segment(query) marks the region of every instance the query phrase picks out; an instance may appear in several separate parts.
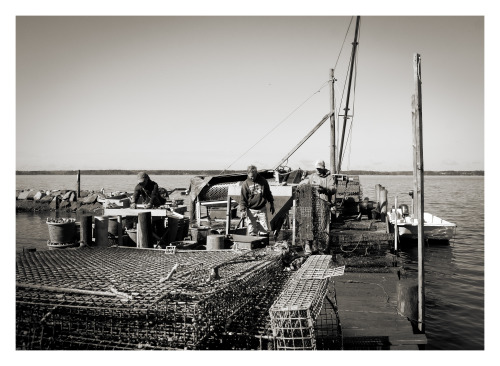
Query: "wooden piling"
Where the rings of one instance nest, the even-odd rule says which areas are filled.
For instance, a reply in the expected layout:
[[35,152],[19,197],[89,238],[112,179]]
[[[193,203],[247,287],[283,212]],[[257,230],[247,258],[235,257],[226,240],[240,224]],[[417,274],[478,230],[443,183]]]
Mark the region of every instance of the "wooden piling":
[[77,177],[76,190],[77,198],[80,198],[80,170],[79,169],[77,173]]
[[397,308],[399,313],[413,321],[416,321],[418,318],[418,285],[413,281],[406,279],[402,279],[398,281],[396,286],[397,292]]
[[414,155],[414,180],[416,184],[414,194],[418,198],[415,200],[416,205],[418,224],[418,316],[418,327],[421,332],[425,332],[425,326],[424,322],[425,314],[425,295],[424,282],[425,278],[424,271],[424,188],[423,146],[422,141],[423,134],[422,123],[422,106],[421,83],[421,59],[419,54],[414,53],[414,71],[415,93],[413,99],[412,123],[413,127]]
[[387,213],[387,209],[388,201],[387,199],[388,191],[384,188],[380,190],[380,217],[381,221],[385,221],[385,220]]
[[383,188],[382,185],[378,184],[376,184],[375,187],[375,196],[376,208],[379,213],[380,211],[380,206],[381,208],[380,201],[380,192]]
[[137,248],[153,248],[152,233],[151,212],[140,212],[138,214],[137,237]]
[[92,231],[92,225],[93,219],[92,215],[84,215],[81,217],[80,230],[80,242],[84,245],[89,245],[87,246],[93,245],[92,236],[93,238]]

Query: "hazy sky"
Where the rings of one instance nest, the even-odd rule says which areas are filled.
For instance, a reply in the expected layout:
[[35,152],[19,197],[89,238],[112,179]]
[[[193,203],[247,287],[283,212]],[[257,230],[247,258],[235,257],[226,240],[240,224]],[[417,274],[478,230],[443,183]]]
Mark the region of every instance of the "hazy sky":
[[[273,168],[330,110],[328,82],[329,69],[335,67],[337,103],[341,100],[354,32],[354,18],[339,60],[336,64],[351,18],[330,16],[245,16],[79,17],[21,16],[16,19],[16,170],[82,169],[242,169],[253,162],[260,168]],[[414,90],[413,54],[417,52],[422,56],[422,86],[424,166],[426,170],[484,170],[484,18],[480,16],[362,16],[355,95],[354,120],[342,169],[385,170],[412,170],[412,141],[411,96]],[[310,169],[316,159],[329,160],[329,126],[326,122],[288,161],[289,167]]]

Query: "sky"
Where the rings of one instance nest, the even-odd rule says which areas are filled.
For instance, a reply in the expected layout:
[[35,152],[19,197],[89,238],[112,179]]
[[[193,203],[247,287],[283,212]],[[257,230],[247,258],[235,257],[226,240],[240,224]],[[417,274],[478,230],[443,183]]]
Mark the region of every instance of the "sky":
[[[259,168],[273,168],[330,110],[329,72],[334,68],[336,108],[344,109],[347,66],[354,37],[355,18],[348,16],[17,16],[15,26],[16,107],[15,140],[16,170],[157,169],[244,169],[252,163]],[[480,16],[381,16],[361,16],[357,65],[350,113],[353,117],[346,130],[349,134],[342,166],[343,170],[411,171],[413,167],[411,97],[414,92],[413,56],[417,52],[422,58],[422,110],[424,170],[484,170],[484,18]],[[317,159],[329,163],[330,126],[327,122],[286,162],[292,168],[312,169]]]

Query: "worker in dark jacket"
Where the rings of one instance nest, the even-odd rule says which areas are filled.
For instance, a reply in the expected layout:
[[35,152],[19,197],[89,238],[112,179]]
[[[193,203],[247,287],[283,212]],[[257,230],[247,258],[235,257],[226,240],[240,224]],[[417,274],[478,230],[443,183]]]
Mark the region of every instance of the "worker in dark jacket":
[[141,172],[137,175],[138,183],[135,188],[134,193],[132,197],[131,204],[131,208],[136,208],[136,204],[139,197],[142,197],[144,203],[146,208],[158,207],[165,204],[166,200],[160,195],[158,185],[156,182],[152,181],[146,173]]
[[242,218],[247,218],[248,234],[250,235],[267,234],[268,230],[267,223],[267,215],[266,204],[270,203],[270,210],[271,214],[274,214],[274,199],[270,189],[269,184],[266,179],[261,176],[257,173],[257,169],[254,165],[250,165],[247,169],[247,174],[248,178],[242,183],[241,191],[240,212]]

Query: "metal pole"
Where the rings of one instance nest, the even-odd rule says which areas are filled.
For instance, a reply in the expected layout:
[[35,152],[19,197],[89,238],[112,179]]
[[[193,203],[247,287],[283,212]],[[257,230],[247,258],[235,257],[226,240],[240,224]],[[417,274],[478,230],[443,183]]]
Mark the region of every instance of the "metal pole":
[[416,173],[417,191],[415,192],[417,196],[418,240],[418,300],[419,304],[418,315],[418,327],[421,332],[425,332],[425,326],[424,322],[425,314],[425,290],[424,285],[425,281],[424,262],[424,176],[423,153],[423,146],[422,139],[423,135],[422,122],[422,106],[421,83],[421,58],[419,54],[414,54],[414,69],[415,95],[413,99],[414,104],[413,109],[413,124],[415,148],[416,149],[414,165],[414,170]]
[[287,154],[279,163],[275,165],[276,167],[277,168],[287,161],[290,156],[306,141],[317,129],[323,125],[323,123],[331,116],[327,113],[322,119],[305,137]]
[[334,75],[334,69],[330,69],[330,81],[331,85],[330,92],[330,132],[331,130],[330,139],[330,171],[332,174],[336,174],[336,145],[335,138],[336,140],[335,131],[335,114],[334,116],[335,109],[335,105],[334,84],[335,80]]
[[348,116],[350,93],[353,73],[354,67],[355,62],[356,50],[358,43],[358,34],[359,28],[360,16],[358,16],[356,22],[356,26],[354,39],[351,57],[350,66],[350,71],[348,87],[347,93],[346,106],[344,110],[344,118],[341,138],[340,141],[339,157],[338,162],[338,167],[337,172],[340,173],[341,171],[341,167],[343,150],[343,146],[346,126]]
[[227,204],[226,215],[226,235],[229,235],[230,230],[231,216],[231,198],[228,194]]

